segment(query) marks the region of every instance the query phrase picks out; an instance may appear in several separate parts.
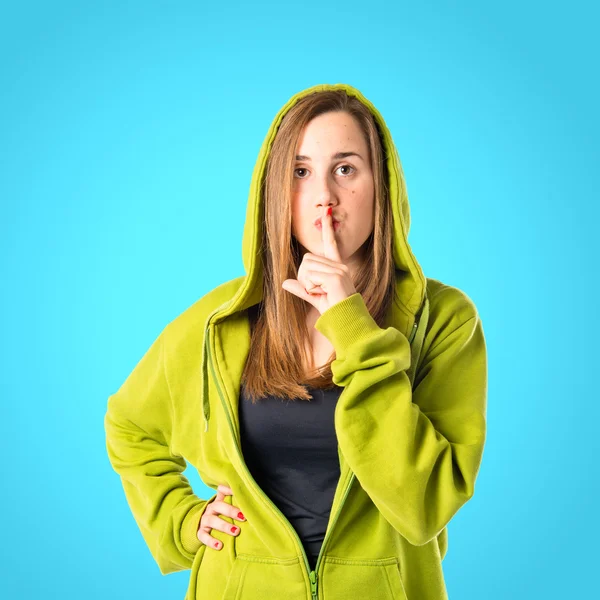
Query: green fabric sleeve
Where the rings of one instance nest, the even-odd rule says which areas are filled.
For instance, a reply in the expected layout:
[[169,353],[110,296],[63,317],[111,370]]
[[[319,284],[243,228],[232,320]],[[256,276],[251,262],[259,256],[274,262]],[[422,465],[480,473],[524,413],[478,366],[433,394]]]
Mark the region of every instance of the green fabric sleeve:
[[406,372],[411,362],[410,345],[405,335],[393,327],[380,328],[370,314],[360,293],[356,293],[322,312],[314,327],[328,338],[337,353],[331,366],[334,384],[345,387],[335,409],[335,429],[342,452],[363,488],[390,524],[413,545],[425,545],[442,531],[456,512],[472,497],[482,457],[486,433],[487,364],[485,343],[481,321],[476,313],[423,349],[426,353],[416,375],[414,392]]
[[195,536],[202,513],[213,498],[205,501],[195,495],[187,478],[182,474],[188,465],[183,457],[172,453],[170,449],[172,418],[172,406],[164,364],[163,335],[160,334],[116,393],[110,396],[104,420],[108,457],[113,468],[120,477],[129,507],[151,554],[163,575],[191,568],[195,553],[202,544]]

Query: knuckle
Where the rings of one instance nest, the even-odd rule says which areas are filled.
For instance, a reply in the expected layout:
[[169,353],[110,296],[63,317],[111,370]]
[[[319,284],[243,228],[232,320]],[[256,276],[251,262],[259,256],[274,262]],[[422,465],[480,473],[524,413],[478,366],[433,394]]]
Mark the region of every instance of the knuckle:
[[215,550],[220,550],[222,547],[222,543],[218,540],[204,531],[198,535],[198,539],[205,545]]
[[223,532],[229,532],[230,524],[228,523],[220,517],[215,517],[215,521],[213,525],[213,528]]
[[218,518],[215,514],[212,514],[207,516],[206,520],[204,521],[204,525],[207,529],[216,528],[217,523],[219,519]]

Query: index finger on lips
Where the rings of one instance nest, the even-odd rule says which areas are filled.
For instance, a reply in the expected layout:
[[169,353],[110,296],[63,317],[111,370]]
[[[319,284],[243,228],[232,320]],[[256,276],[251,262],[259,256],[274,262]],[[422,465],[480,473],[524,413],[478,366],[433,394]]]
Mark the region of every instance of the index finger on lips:
[[323,256],[340,263],[341,258],[337,246],[337,242],[335,238],[335,233],[333,225],[333,216],[326,214],[329,212],[329,208],[325,208],[321,219],[322,223],[321,231],[322,231],[323,252]]

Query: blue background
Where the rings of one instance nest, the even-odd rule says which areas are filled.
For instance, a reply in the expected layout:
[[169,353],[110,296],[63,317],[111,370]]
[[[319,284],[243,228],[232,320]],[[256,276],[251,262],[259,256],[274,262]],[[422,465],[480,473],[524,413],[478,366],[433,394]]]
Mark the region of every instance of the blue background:
[[[392,131],[404,167],[411,206],[411,245],[426,274],[465,291],[478,306],[487,338],[489,368],[488,439],[474,498],[451,521],[444,569],[450,600],[589,597],[597,590],[598,528],[598,394],[591,375],[597,364],[598,185],[599,161],[598,10],[589,2],[458,2],[368,2],[238,3],[146,2],[2,2],[0,16],[0,126],[1,394],[4,413],[1,572],[2,598],[183,599],[190,571],[161,576],[130,513],[120,483],[106,456],[103,421],[108,395],[115,392],[164,326],[214,286],[242,274],[241,243],[250,178],[259,149],[274,115],[293,94],[314,84],[344,82],[355,86],[378,107]],[[190,467],[186,472],[200,498],[213,495]]]

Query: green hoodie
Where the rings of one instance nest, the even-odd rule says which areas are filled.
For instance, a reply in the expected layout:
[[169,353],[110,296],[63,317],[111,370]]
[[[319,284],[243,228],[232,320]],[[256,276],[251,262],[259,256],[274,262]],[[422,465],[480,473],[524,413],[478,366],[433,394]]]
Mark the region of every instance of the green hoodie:
[[[378,110],[354,87],[344,84],[322,84],[294,94],[272,120],[253,171],[242,244],[245,275],[219,285],[167,324],[117,392],[110,396],[105,417],[106,445],[111,465],[119,475],[133,516],[162,574],[191,569],[186,600],[317,600],[443,600],[447,595],[441,564],[448,547],[447,524],[473,495],[486,435],[487,358],[482,324],[473,301],[459,289],[425,277],[408,243],[409,205],[401,163],[390,132]],[[382,132],[389,173],[389,190],[393,216],[397,294],[385,328],[378,327],[358,292],[322,312],[314,327],[331,341],[337,355],[331,366],[335,385],[344,387],[334,410],[341,473],[334,495],[328,525],[315,570],[311,571],[301,540],[288,520],[254,480],[242,456],[238,408],[241,377],[251,342],[247,309],[263,299],[263,275],[259,252],[263,209],[260,184],[270,149],[283,115],[297,100],[314,91],[342,88],[365,104],[374,115]],[[237,537],[213,529],[210,535],[222,541],[222,550],[208,548],[195,536],[205,507],[217,498],[217,485],[226,483],[235,492],[224,501],[241,509],[247,520],[241,523],[221,514],[221,518],[242,528]],[[216,492],[206,501],[195,494],[183,472],[189,463],[197,469],[202,481]]]

